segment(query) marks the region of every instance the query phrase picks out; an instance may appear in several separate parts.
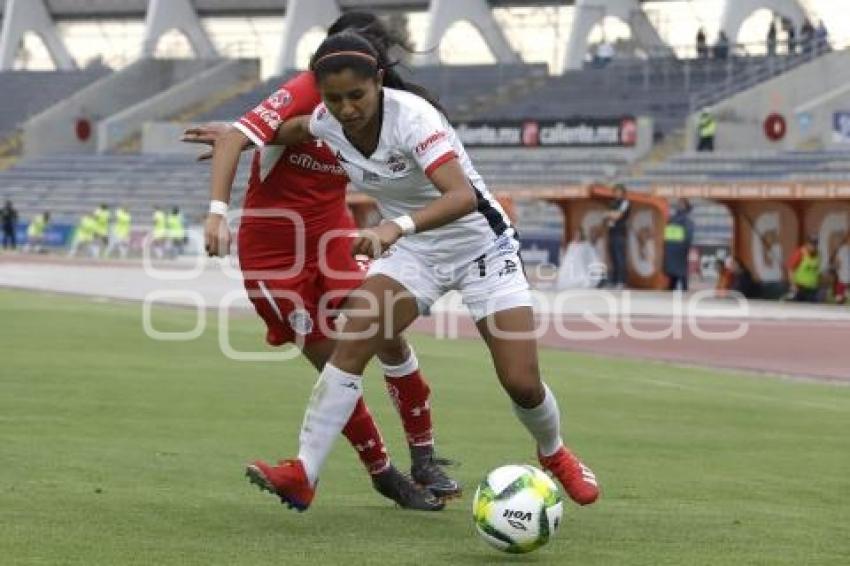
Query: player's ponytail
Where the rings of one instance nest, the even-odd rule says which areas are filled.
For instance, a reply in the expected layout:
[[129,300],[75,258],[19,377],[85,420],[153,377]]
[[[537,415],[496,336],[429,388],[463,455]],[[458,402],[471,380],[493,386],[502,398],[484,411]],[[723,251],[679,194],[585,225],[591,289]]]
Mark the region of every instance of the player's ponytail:
[[[445,115],[444,110],[433,95],[424,87],[404,80],[394,68],[400,63],[391,59],[388,53],[389,47],[398,46],[406,48],[402,42],[390,34],[376,17],[363,13],[351,13],[352,19],[347,22],[342,21],[349,13],[339,19],[329,30],[330,34],[318,48],[311,61],[310,67],[319,82],[327,75],[337,73],[345,69],[351,69],[364,78],[376,78],[379,70],[384,72],[384,85],[390,88],[407,91],[423,98]],[[366,25],[357,27],[344,27],[348,25],[355,26],[358,22]],[[333,33],[335,29],[342,29],[337,33]]]

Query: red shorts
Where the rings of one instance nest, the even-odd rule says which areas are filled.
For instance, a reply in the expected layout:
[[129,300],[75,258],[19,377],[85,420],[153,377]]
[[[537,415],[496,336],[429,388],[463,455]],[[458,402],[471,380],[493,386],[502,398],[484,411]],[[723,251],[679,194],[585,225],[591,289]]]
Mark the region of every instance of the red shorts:
[[[334,309],[338,308],[350,291],[360,286],[365,275],[363,268],[351,255],[349,239],[335,239],[327,248],[323,262],[316,260],[307,262],[303,269],[294,276],[283,278],[244,279],[244,286],[255,309],[267,326],[266,340],[270,345],[279,346],[289,342],[305,345],[328,338],[335,314]],[[242,265],[243,272],[251,272],[250,266]],[[285,272],[285,265],[280,268]]]

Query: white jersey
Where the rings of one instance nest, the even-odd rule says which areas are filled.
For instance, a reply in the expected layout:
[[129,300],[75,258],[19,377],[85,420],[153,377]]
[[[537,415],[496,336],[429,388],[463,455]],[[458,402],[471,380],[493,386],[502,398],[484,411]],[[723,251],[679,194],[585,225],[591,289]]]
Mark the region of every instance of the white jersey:
[[314,110],[310,122],[310,133],[329,145],[356,188],[376,199],[379,210],[384,218],[390,219],[417,211],[442,195],[427,177],[429,173],[452,158],[457,158],[477,196],[477,210],[444,226],[422,233],[403,237],[397,245],[421,256],[428,261],[438,263],[471,261],[491,246],[497,238],[511,229],[510,221],[502,208],[486,188],[455,132],[443,115],[424,99],[411,93],[394,89],[383,88],[383,114],[377,149],[369,156],[364,156],[346,137],[339,121],[321,104]]

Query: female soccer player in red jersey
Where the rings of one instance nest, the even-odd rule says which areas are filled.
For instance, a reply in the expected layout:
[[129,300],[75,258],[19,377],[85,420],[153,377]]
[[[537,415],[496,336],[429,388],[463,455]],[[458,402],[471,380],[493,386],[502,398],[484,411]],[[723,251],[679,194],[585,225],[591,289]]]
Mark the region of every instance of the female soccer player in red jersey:
[[[318,476],[335,438],[359,399],[363,370],[386,336],[396,336],[448,290],[459,290],[490,352],[499,380],[513,402],[515,414],[536,441],[539,463],[557,477],[571,498],[579,504],[592,504],[600,494],[594,473],[562,444],[558,403],[540,376],[530,290],[521,266],[517,236],[507,216],[489,192],[445,116],[427,99],[412,93],[388,63],[386,54],[356,33],[346,32],[327,37],[310,63],[324,101],[310,116],[293,118],[278,126],[277,143],[290,144],[316,139],[331,147],[356,188],[375,198],[386,223],[365,231],[355,240],[352,251],[377,257],[362,287],[351,295],[342,334],[316,385],[324,394],[313,398],[305,414],[298,457],[273,467],[259,461],[247,467],[250,475],[273,486],[279,497],[304,508],[312,501]],[[241,147],[239,140],[228,135],[217,145],[212,183],[216,191],[224,191],[233,178],[228,175]]]
[[[327,145],[314,141],[284,147],[265,145],[275,138],[279,124],[292,117],[310,114],[321,101],[312,72],[298,74],[224,133],[213,125],[187,130],[184,141],[207,142],[219,136],[240,140],[236,154],[216,154],[213,163],[214,175],[228,177],[231,182],[213,187],[211,208],[205,228],[207,251],[212,255],[226,255],[230,246],[230,236],[225,217],[239,152],[250,143],[261,149],[255,152],[238,234],[238,256],[246,290],[255,308],[267,325],[267,341],[274,346],[294,341],[317,370],[321,371],[333,349],[326,312],[340,305],[349,291],[359,286],[365,274],[350,253],[351,235],[355,228],[344,201],[348,177]],[[359,395],[342,431],[357,451],[372,477],[376,490],[405,507],[431,510],[443,507],[439,498],[460,494],[460,486],[443,472],[434,456],[428,385],[420,373],[415,353],[402,338],[383,341],[377,354],[383,366],[387,387],[401,416],[411,452],[411,477],[427,490],[419,489],[390,463],[383,441],[363,400]],[[353,27],[362,31],[383,49],[395,41],[373,14],[349,11],[329,29],[329,35]],[[260,482],[260,486],[273,490],[273,486]]]

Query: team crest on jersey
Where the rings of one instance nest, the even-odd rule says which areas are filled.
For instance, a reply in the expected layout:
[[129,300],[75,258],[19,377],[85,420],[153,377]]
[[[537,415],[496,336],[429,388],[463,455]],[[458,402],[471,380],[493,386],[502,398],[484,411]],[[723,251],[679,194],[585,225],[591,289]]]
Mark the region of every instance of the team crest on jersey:
[[302,336],[306,336],[312,332],[314,324],[309,312],[303,309],[298,309],[291,312],[288,317],[288,321],[290,326],[295,333]]
[[391,152],[387,160],[387,165],[391,172],[396,173],[400,173],[406,171],[410,166],[408,161],[402,153],[398,152]]
[[328,115],[328,111],[326,107],[325,106],[321,106],[318,110],[316,114],[316,119],[319,121],[326,119]]
[[272,108],[277,109],[287,106],[292,102],[292,96],[290,92],[286,89],[280,89],[269,98],[269,104]]

